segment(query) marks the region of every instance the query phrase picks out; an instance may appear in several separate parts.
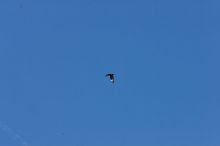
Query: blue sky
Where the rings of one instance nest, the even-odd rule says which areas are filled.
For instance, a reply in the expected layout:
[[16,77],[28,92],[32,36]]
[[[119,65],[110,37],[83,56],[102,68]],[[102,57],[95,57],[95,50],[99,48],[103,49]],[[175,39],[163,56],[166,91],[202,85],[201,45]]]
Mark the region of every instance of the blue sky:
[[[220,45],[219,41],[220,35],[220,4],[218,0],[185,1],[165,0],[140,0],[134,1],[130,0],[104,1],[96,0],[92,1],[86,0],[39,0],[35,1],[21,0],[0,0],[0,7],[0,144],[4,146],[53,146],[184,146],[220,146],[220,140],[220,89],[220,71],[219,67],[220,61]],[[104,75],[109,72],[114,72],[116,76],[116,83],[112,84]]]

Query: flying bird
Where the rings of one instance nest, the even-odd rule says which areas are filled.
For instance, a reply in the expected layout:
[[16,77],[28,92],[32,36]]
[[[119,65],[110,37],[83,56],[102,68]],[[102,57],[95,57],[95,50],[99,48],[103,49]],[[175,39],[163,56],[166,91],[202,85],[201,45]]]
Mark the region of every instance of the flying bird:
[[109,77],[111,82],[114,83],[115,79],[114,75],[116,74],[110,73],[109,73],[105,75],[107,76],[105,77]]

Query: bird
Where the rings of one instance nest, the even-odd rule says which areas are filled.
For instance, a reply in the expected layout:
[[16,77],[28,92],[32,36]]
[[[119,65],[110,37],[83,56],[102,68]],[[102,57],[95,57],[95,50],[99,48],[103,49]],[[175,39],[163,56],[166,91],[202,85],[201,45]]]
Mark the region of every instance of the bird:
[[109,77],[111,82],[114,83],[115,82],[115,78],[114,75],[116,74],[110,73],[109,73],[104,76]]

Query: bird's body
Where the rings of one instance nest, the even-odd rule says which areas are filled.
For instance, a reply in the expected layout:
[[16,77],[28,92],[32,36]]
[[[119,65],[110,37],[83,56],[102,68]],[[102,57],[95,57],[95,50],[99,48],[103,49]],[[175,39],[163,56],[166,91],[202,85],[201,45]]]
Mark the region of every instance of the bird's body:
[[116,75],[112,73],[108,73],[107,75],[106,73],[106,77],[109,77],[111,82],[114,83],[115,82],[115,78],[114,75]]

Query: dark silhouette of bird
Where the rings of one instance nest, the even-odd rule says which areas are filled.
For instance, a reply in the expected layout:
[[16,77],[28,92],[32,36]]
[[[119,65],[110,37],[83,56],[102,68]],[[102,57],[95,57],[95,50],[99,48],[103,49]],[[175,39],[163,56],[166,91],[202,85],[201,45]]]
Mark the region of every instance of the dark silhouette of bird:
[[115,82],[115,78],[114,75],[116,75],[112,73],[108,73],[107,75],[106,73],[106,77],[109,77],[111,82],[114,83]]

